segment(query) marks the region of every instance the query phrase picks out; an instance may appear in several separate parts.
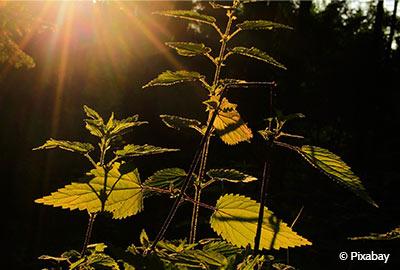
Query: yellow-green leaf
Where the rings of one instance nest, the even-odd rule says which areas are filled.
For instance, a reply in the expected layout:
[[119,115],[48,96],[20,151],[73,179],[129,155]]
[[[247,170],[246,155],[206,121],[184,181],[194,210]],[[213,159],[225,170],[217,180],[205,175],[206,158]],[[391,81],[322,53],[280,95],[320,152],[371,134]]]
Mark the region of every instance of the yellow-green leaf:
[[283,29],[287,29],[292,30],[293,28],[289,26],[282,24],[270,21],[264,20],[254,20],[252,21],[245,21],[237,25],[236,25],[239,29],[246,30],[268,30]]
[[227,181],[237,183],[243,182],[244,183],[251,182],[257,180],[257,178],[252,176],[233,169],[212,169],[207,172],[207,175],[211,178],[218,181]]
[[212,24],[216,22],[216,20],[214,17],[198,13],[198,12],[191,10],[166,10],[164,11],[160,11],[152,13],[154,14],[166,16],[167,16],[184,19],[192,21],[200,22],[201,23]]
[[186,56],[190,57],[198,55],[203,55],[208,53],[212,51],[211,50],[210,48],[201,43],[185,42],[166,42],[165,44],[170,47],[176,50],[176,51],[179,55]]
[[[223,142],[229,145],[234,145],[240,142],[249,141],[253,136],[251,129],[247,127],[246,123],[244,123],[240,116],[239,112],[236,109],[237,105],[229,102],[226,98],[223,98],[220,108],[213,125]],[[213,102],[217,102],[217,98],[212,96],[208,105],[210,109]]]
[[178,168],[168,168],[166,169],[160,170],[156,172],[151,176],[144,182],[144,185],[154,187],[166,189],[171,188],[171,189],[175,188],[179,188],[181,186],[187,175],[187,174],[184,169]]
[[354,174],[351,169],[346,163],[341,160],[341,158],[328,150],[320,147],[305,145],[300,148],[295,148],[297,151],[306,161],[326,175],[340,184],[346,187],[359,196],[376,207],[379,207],[368,194],[359,177]]
[[156,78],[152,80],[141,88],[146,88],[152,86],[167,86],[179,83],[200,80],[204,79],[204,76],[197,72],[183,70],[177,71],[171,71],[167,70],[162,73]]
[[[249,245],[253,248],[256,233],[259,207],[259,203],[246,197],[238,195],[228,194],[219,198],[216,205],[216,210],[211,217],[210,223],[214,231],[228,242],[240,247],[245,247]],[[311,245],[311,242],[300,236],[285,224],[273,215],[273,213],[264,206],[264,218],[261,235],[260,248],[267,249],[276,249],[293,247],[307,245]]]
[[57,148],[73,152],[77,152],[82,154],[86,154],[94,150],[94,147],[89,143],[84,143],[73,141],[49,139],[43,145],[33,149],[34,150],[50,149]]
[[165,148],[149,145],[145,144],[146,145],[139,145],[127,144],[129,145],[125,145],[123,149],[115,151],[116,156],[127,157],[132,157],[157,154],[168,152],[172,152],[179,151],[179,149],[175,149]]
[[179,130],[182,128],[190,128],[194,129],[200,133],[203,134],[204,127],[201,122],[195,119],[184,118],[182,117],[171,115],[160,115],[161,120],[163,121],[166,126]]
[[113,167],[107,174],[106,188],[104,192],[105,171],[102,167],[98,167],[90,171],[89,175],[94,177],[87,183],[73,183],[62,188],[40,199],[35,200],[35,202],[71,210],[77,209],[80,210],[86,210],[93,213],[101,211],[102,205],[100,198],[103,193],[108,196],[104,206],[104,210],[112,213],[114,218],[121,219],[136,214],[142,209],[142,204],[143,192],[137,170],[124,174],[119,173],[119,163],[114,163]]
[[265,62],[280,68],[286,70],[286,67],[282,64],[266,53],[254,47],[249,48],[243,47],[236,47],[232,49],[231,48],[230,52],[236,54],[238,54],[257,59],[261,61]]

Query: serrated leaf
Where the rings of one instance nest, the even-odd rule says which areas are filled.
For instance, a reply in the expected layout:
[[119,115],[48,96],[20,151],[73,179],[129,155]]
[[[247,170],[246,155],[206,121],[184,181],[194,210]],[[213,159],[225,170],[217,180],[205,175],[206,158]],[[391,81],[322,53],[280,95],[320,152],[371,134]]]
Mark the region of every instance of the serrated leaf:
[[242,30],[269,30],[282,29],[286,29],[293,30],[293,28],[289,26],[282,24],[270,21],[264,20],[254,20],[252,21],[245,21],[241,23],[236,25],[236,27]]
[[107,124],[106,131],[110,137],[114,137],[118,135],[121,135],[126,132],[127,129],[149,123],[146,121],[138,121],[139,116],[138,115],[134,115],[134,116],[129,117],[122,120],[118,120],[114,119],[111,125]]
[[350,237],[347,239],[354,240],[375,240],[379,241],[394,240],[399,240],[400,238],[400,226],[386,233],[371,233],[371,234],[367,236]]
[[[213,214],[210,221],[212,229],[225,240],[239,247],[245,247],[249,244],[253,249],[258,219],[259,203],[246,197],[238,195],[228,194],[219,198],[216,205],[217,210]],[[271,211],[264,207],[264,218],[261,235],[260,248],[267,249],[276,249],[293,247],[307,245],[312,245],[308,240],[298,235],[285,224],[275,217]]]
[[[229,145],[234,145],[240,142],[249,141],[253,136],[252,132],[242,120],[239,113],[236,109],[237,105],[229,102],[226,98],[223,98],[219,111],[214,121],[213,126],[216,130],[223,142]],[[216,97],[212,97],[209,104],[206,104],[213,110],[211,106],[215,103],[215,108],[217,103]]]
[[190,57],[198,55],[204,55],[212,51],[211,50],[210,48],[201,43],[185,42],[166,42],[165,44],[170,47],[176,50],[179,55],[186,56]]
[[179,83],[186,82],[194,81],[204,79],[204,76],[197,72],[183,70],[177,71],[171,71],[167,70],[162,73],[156,78],[152,80],[141,88],[146,88],[152,86],[167,86]]
[[213,241],[209,243],[205,245],[204,244],[203,250],[205,251],[219,253],[225,256],[225,257],[229,257],[236,254],[240,253],[242,250],[239,248],[225,241]]
[[88,118],[93,120],[97,120],[101,121],[102,124],[104,121],[100,115],[93,109],[89,107],[86,105],[85,105],[83,106],[84,110],[85,113]]
[[37,150],[48,149],[58,148],[69,151],[84,154],[86,154],[94,150],[94,147],[89,143],[84,143],[73,141],[49,139],[43,145],[33,149],[33,150]]
[[77,209],[82,210],[86,210],[93,213],[100,211],[102,207],[100,195],[104,193],[108,195],[107,199],[104,206],[104,210],[113,213],[113,217],[118,219],[127,217],[138,213],[142,208],[143,191],[140,183],[140,179],[137,170],[122,175],[119,171],[120,163],[115,162],[111,170],[107,174],[106,190],[104,192],[104,186],[105,172],[103,168],[99,167],[90,171],[89,175],[94,177],[87,183],[74,183],[67,185],[48,196],[35,200],[35,202],[71,210]]
[[236,54],[238,54],[246,56],[257,59],[275,66],[280,68],[286,70],[286,67],[282,64],[266,53],[254,47],[249,48],[243,47],[236,47],[232,49],[231,48],[230,52]]
[[168,264],[172,264],[179,269],[223,269],[227,266],[228,262],[227,258],[223,255],[219,253],[211,251],[207,251],[198,249],[193,249],[197,244],[188,245],[183,242],[176,244],[169,242],[164,241],[160,241],[157,247],[157,254],[164,263]]
[[165,148],[149,145],[147,144],[143,145],[139,145],[127,144],[129,145],[125,145],[123,149],[115,151],[115,155],[122,157],[133,157],[149,155],[165,153],[166,152],[172,152],[179,151],[179,149],[175,149]]
[[296,148],[298,153],[310,164],[335,181],[351,190],[351,191],[376,207],[379,207],[368,194],[359,177],[354,174],[351,169],[346,163],[342,161],[340,157],[334,154],[328,150],[323,148],[307,145],[305,145],[300,148]]
[[163,121],[166,126],[179,130],[182,128],[190,128],[194,129],[200,133],[203,134],[203,130],[204,128],[201,122],[195,119],[184,118],[182,117],[171,115],[160,115],[161,120]]
[[167,10],[163,11],[159,11],[152,13],[154,14],[179,18],[187,20],[199,22],[201,23],[212,24],[216,22],[216,20],[214,17],[207,15],[201,14],[195,11],[191,10]]
[[237,183],[243,182],[244,183],[251,182],[257,180],[257,178],[243,173],[239,171],[232,169],[212,169],[207,172],[207,175],[211,178],[217,181],[225,181]]
[[144,182],[144,185],[152,187],[167,189],[179,188],[181,186],[187,175],[187,174],[184,169],[176,168],[169,168],[161,170],[160,170],[156,172],[151,176]]

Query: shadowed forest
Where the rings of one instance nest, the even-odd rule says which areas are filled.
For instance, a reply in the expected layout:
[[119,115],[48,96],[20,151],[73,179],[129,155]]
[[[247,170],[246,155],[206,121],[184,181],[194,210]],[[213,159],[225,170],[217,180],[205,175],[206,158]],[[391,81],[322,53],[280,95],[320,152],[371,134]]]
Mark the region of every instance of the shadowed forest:
[[[90,167],[90,162],[72,153],[58,150],[31,151],[50,138],[97,143],[85,129],[83,105],[93,108],[107,120],[113,111],[119,120],[138,113],[140,121],[150,122],[119,139],[124,143],[147,144],[181,150],[176,152],[134,158],[132,166],[139,168],[141,179],[145,179],[158,170],[177,167],[188,170],[201,137],[190,130],[176,130],[166,127],[159,115],[170,114],[207,121],[203,102],[208,94],[196,84],[191,82],[164,87],[141,88],[164,70],[194,70],[208,77],[213,77],[213,67],[205,57],[186,57],[178,55],[163,43],[171,41],[190,41],[207,44],[215,52],[220,43],[212,29],[206,25],[155,15],[155,11],[177,9],[194,10],[209,14],[226,25],[226,15],[205,2],[101,1],[95,2],[40,1],[36,2],[0,3],[0,131],[2,188],[2,209],[4,267],[10,269],[51,269],[48,262],[38,259],[42,254],[58,256],[66,250],[81,249],[89,216],[85,211],[69,211],[38,204],[33,201],[83,177]],[[303,208],[294,227],[295,231],[313,242],[311,246],[263,252],[298,269],[399,269],[399,240],[351,240],[347,238],[388,232],[399,226],[399,160],[398,127],[400,123],[400,19],[393,14],[396,1],[365,1],[361,9],[346,1],[328,1],[324,4],[308,1],[256,1],[242,6],[236,13],[237,20],[268,20],[291,26],[293,30],[244,32],[232,39],[232,46],[256,46],[284,64],[287,71],[238,56],[229,58],[229,68],[221,71],[226,78],[243,78],[249,81],[274,81],[276,86],[273,92],[273,111],[284,114],[301,113],[307,117],[287,123],[286,129],[303,136],[302,145],[316,145],[330,150],[342,158],[360,178],[367,192],[380,207],[375,208],[346,189],[336,184],[287,150],[275,151],[271,164],[271,179],[268,184],[266,203],[268,208],[290,225]],[[230,101],[238,105],[241,117],[254,134],[251,141],[229,146],[216,139],[211,140],[207,168],[233,168],[262,179],[266,142],[256,131],[265,128],[271,96],[265,87],[233,88],[226,94]],[[110,255],[123,253],[128,246],[139,243],[139,235],[144,227],[150,239],[155,238],[173,202],[168,196],[160,195],[146,201],[143,212],[121,220],[112,220],[108,215],[99,215],[93,228],[91,243],[106,243]],[[260,181],[252,183],[217,182],[202,197],[202,201],[214,205],[221,194],[239,193],[259,201]],[[188,204],[182,204],[165,235],[169,239],[187,239],[192,207]],[[376,262],[342,261],[337,257],[341,251],[371,252],[391,253],[389,263]],[[209,226],[210,214],[209,209],[199,209],[198,239],[218,236]]]

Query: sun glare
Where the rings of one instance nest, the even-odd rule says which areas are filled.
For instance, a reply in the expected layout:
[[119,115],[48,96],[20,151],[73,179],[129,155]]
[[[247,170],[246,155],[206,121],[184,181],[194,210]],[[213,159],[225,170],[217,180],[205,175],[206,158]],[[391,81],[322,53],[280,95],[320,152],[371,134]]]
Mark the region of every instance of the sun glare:
[[[30,52],[30,46],[37,48],[31,51],[38,51],[45,57],[33,57],[36,61],[37,68],[33,72],[40,72],[40,83],[34,87],[36,92],[48,91],[48,81],[52,82],[53,99],[51,136],[56,136],[60,123],[60,115],[64,100],[64,92],[68,90],[66,86],[72,71],[76,77],[77,70],[85,76],[85,84],[91,84],[90,79],[96,70],[105,69],[117,80],[127,80],[121,77],[121,70],[127,65],[134,65],[135,61],[145,61],[144,58],[152,54],[159,54],[175,68],[180,69],[185,68],[180,65],[175,56],[164,45],[163,37],[170,36],[170,32],[164,25],[157,22],[157,17],[150,14],[160,8],[160,4],[152,2],[98,1],[93,1],[56,1],[22,2],[18,5],[26,5],[26,10],[31,11],[31,16],[35,18],[34,23],[30,25],[31,29],[20,38],[16,40],[21,49]],[[162,2],[162,8],[173,8],[173,2]],[[0,72],[3,76],[11,70],[7,67]],[[10,1],[5,3],[11,6],[14,4]],[[44,29],[43,25],[48,26]]]

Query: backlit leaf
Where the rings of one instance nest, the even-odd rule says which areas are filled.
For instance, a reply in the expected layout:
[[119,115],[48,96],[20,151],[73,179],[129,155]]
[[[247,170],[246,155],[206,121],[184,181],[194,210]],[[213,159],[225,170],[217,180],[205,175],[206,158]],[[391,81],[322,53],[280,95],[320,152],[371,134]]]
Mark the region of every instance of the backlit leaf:
[[96,120],[102,121],[100,122],[102,123],[104,122],[102,118],[95,110],[91,108],[86,105],[84,105],[84,111],[86,115],[89,119]]
[[172,152],[179,151],[179,149],[175,149],[165,148],[149,145],[145,144],[146,145],[139,145],[127,144],[129,145],[125,145],[123,149],[115,151],[116,156],[127,157],[132,157],[150,155],[163,153],[168,152]]
[[[252,132],[242,120],[239,113],[236,109],[237,105],[229,102],[226,98],[223,98],[220,108],[213,125],[223,142],[229,145],[234,145],[240,142],[249,141],[253,137]],[[211,109],[214,101],[216,107],[218,102],[216,97],[212,97],[207,105]]]
[[227,181],[236,183],[245,182],[243,183],[250,182],[257,180],[257,178],[243,173],[239,171],[232,169],[212,169],[207,172],[207,175],[211,178],[218,181]]
[[151,176],[144,182],[144,185],[154,187],[166,189],[173,188],[179,188],[183,182],[187,175],[187,174],[183,169],[177,168],[168,168],[166,169],[160,170],[156,172]]
[[330,178],[342,185],[348,188],[357,195],[359,196],[376,207],[379,207],[368,194],[361,181],[359,177],[354,174],[351,169],[346,163],[342,161],[340,157],[327,150],[326,149],[314,146],[305,145],[300,148],[295,148],[297,151],[306,161],[326,175]]
[[217,21],[214,17],[206,15],[201,14],[195,11],[189,10],[167,10],[163,11],[159,11],[152,13],[154,14],[179,18],[202,23],[211,24],[215,23]]
[[104,192],[104,186],[105,172],[103,168],[99,167],[90,171],[89,175],[94,177],[87,183],[73,183],[62,188],[48,196],[35,200],[35,202],[71,210],[77,209],[82,210],[86,210],[93,213],[101,211],[101,206],[100,194],[106,193],[108,196],[104,206],[104,210],[112,213],[114,218],[121,219],[136,214],[142,209],[142,202],[143,192],[137,170],[122,175],[119,171],[120,163],[114,163],[113,167],[107,174],[106,190]]
[[84,143],[73,141],[57,140],[53,139],[49,139],[43,145],[33,149],[33,150],[37,150],[48,149],[58,148],[69,151],[84,154],[86,154],[94,150],[94,147],[89,143]]
[[193,81],[200,80],[204,78],[204,76],[197,72],[183,70],[177,71],[171,71],[167,70],[162,73],[156,78],[152,80],[141,88],[144,88],[152,86],[166,86],[184,82],[188,82]]
[[182,128],[191,128],[196,130],[202,134],[203,134],[203,130],[204,128],[201,122],[195,119],[184,118],[182,117],[170,115],[160,115],[160,117],[164,123],[166,125],[171,128],[173,128],[179,130]]
[[226,257],[227,257],[240,253],[242,250],[239,248],[225,241],[213,241],[209,243],[205,245],[204,244],[203,250],[205,251],[209,251],[222,254],[223,255]]
[[[227,241],[239,247],[245,247],[249,244],[253,249],[258,219],[259,203],[246,197],[238,195],[228,194],[219,198],[216,205],[217,210],[212,214],[210,222],[212,227],[215,232]],[[293,247],[307,245],[312,245],[308,240],[298,235],[293,231],[284,223],[274,216],[273,213],[264,206],[264,218],[261,235],[260,248],[267,249],[276,249]]]
[[238,54],[246,56],[260,60],[275,66],[286,70],[286,67],[270,56],[266,53],[254,47],[250,48],[242,47],[236,47],[230,50],[233,54]]
[[190,56],[188,57],[199,55],[203,55],[208,53],[211,52],[211,49],[207,47],[203,44],[202,43],[182,42],[167,42],[166,45],[176,50],[179,55],[186,56]]
[[239,29],[246,30],[267,30],[284,29],[288,29],[292,30],[293,28],[289,26],[282,24],[270,21],[264,20],[255,20],[253,21],[245,21],[241,23],[236,25]]

